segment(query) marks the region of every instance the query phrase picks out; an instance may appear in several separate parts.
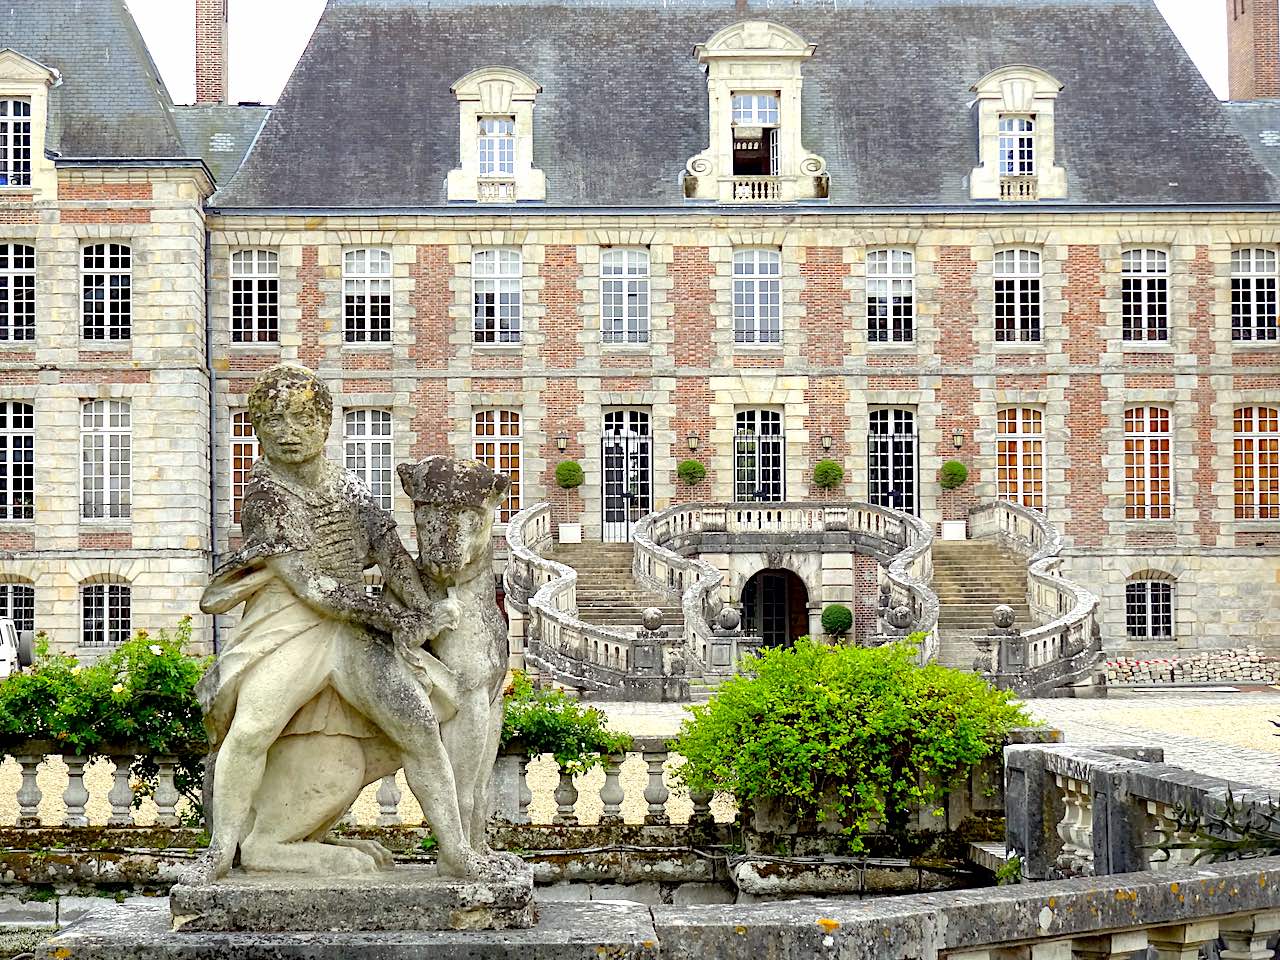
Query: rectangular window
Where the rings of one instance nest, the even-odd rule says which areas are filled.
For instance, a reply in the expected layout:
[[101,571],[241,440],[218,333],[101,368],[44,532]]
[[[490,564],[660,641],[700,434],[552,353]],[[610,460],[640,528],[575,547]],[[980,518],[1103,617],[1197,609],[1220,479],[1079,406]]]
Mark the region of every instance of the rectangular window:
[[649,339],[650,317],[650,286],[649,282],[650,260],[648,252],[640,249],[608,249],[601,253],[601,293],[602,339],[604,343],[647,343]]
[[1232,340],[1239,342],[1259,341],[1276,342],[1280,329],[1277,324],[1277,253],[1269,249],[1242,249],[1233,252],[1231,264],[1232,316]]
[[1041,338],[1041,257],[1036,251],[1024,249],[1000,251],[996,254],[994,264],[995,324],[995,338],[997,342],[1039,342]]
[[514,176],[515,157],[515,117],[483,117],[479,119],[478,160],[479,166],[478,173],[482,177]]
[[522,301],[522,262],[520,252],[510,249],[489,249],[474,252],[472,266],[473,308],[473,330],[474,342],[480,344],[520,343],[521,337]]
[[1280,408],[1259,406],[1237,408],[1234,412],[1234,514],[1237,519],[1280,520]]
[[506,498],[497,510],[496,519],[498,523],[505,524],[521,509],[522,465],[522,446],[520,413],[510,410],[486,410],[475,413],[473,442],[475,459],[508,478],[509,486]]
[[1006,177],[1029,177],[1035,175],[1035,127],[1034,118],[1023,116],[1000,116],[999,121],[999,153],[1000,175]]
[[867,254],[866,275],[868,341],[906,343],[912,341],[914,336],[914,257],[910,250],[874,250]]
[[31,182],[31,161],[32,141],[31,104],[28,100],[10,99],[0,101],[0,187],[30,186]]
[[1169,519],[1172,515],[1171,434],[1169,410],[1157,407],[1137,407],[1125,411],[1125,516],[1132,519]]
[[344,311],[344,340],[349,343],[366,343],[389,342],[391,338],[392,257],[390,251],[383,249],[356,249],[345,252],[343,275]]
[[25,521],[33,519],[34,505],[34,446],[35,436],[34,409],[31,404],[16,401],[0,402],[0,520]]
[[392,447],[393,420],[390,411],[377,409],[356,409],[346,411],[344,423],[344,448],[346,468],[360,478],[370,490],[376,502],[384,509],[391,510],[393,505],[393,487],[394,467]]
[[277,253],[265,250],[246,250],[233,253],[231,260],[231,340],[236,343],[277,342],[279,332],[279,266]]
[[29,245],[0,243],[0,341],[31,341],[35,339],[35,308],[36,274],[35,248]]
[[34,613],[35,609],[35,591],[32,585],[18,583],[1,583],[0,588],[0,617],[11,619],[19,632],[35,630]]
[[129,639],[131,632],[131,589],[127,584],[105,583],[83,585],[81,589],[82,613],[82,644],[86,646],[113,646],[121,644]]
[[1031,408],[999,410],[997,417],[998,498],[1038,510],[1044,510],[1044,441],[1042,412]]
[[230,484],[232,524],[240,524],[245,493],[253,465],[259,458],[260,450],[249,413],[242,410],[233,413],[231,419],[231,439],[230,452],[231,480]]
[[82,338],[87,341],[128,341],[131,335],[132,301],[131,278],[132,257],[130,246],[114,243],[87,245],[82,251]]
[[779,98],[776,93],[737,93],[732,96],[732,120],[735,125],[752,126],[776,126],[780,121]]
[[733,259],[733,289],[734,341],[739,344],[769,344],[781,342],[781,295],[780,290],[781,256],[776,250],[745,250],[736,252]]
[[1162,251],[1149,249],[1125,251],[1122,256],[1122,337],[1125,342],[1167,342],[1169,338],[1169,299],[1168,256]]
[[1169,581],[1155,580],[1130,581],[1126,586],[1126,633],[1130,639],[1170,639],[1173,635],[1173,608],[1172,585]]
[[899,510],[914,515],[917,511],[917,441],[914,411],[907,409],[881,409],[870,412],[869,422],[867,464],[868,468],[868,491],[870,503]]
[[112,400],[86,401],[82,406],[81,440],[82,488],[82,518],[87,520],[128,519],[131,514],[131,411],[128,403]]
[[773,410],[743,410],[736,413],[735,460],[735,501],[779,502],[785,500],[785,473],[783,423],[781,413]]

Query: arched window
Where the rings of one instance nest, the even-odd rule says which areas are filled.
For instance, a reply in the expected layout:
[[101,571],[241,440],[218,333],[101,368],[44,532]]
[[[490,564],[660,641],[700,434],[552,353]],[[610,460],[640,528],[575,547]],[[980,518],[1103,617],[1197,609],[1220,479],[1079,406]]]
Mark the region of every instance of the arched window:
[[521,339],[522,315],[522,258],[519,250],[501,248],[476,251],[473,256],[472,269],[473,304],[473,340],[479,344],[496,344],[519,343]]
[[1163,251],[1151,249],[1126,250],[1122,255],[1122,340],[1129,342],[1167,342],[1169,338],[1169,294],[1168,255]]
[[87,341],[124,341],[131,339],[132,303],[131,272],[132,268],[132,251],[128,245],[116,243],[100,243],[84,247],[82,251],[82,338]]
[[238,343],[277,342],[279,332],[279,260],[276,252],[265,250],[241,250],[233,253],[231,260],[231,341]]
[[910,250],[872,250],[867,254],[866,269],[867,316],[868,338],[869,342],[912,342],[914,333],[914,255]]
[[1174,633],[1174,598],[1173,581],[1162,574],[1145,572],[1137,575],[1126,584],[1126,634],[1132,640],[1155,639],[1171,639]]
[[232,524],[240,524],[244,497],[252,467],[260,455],[260,449],[248,411],[242,410],[233,413],[231,420],[230,455],[231,477],[230,481]]
[[391,338],[392,257],[389,250],[361,248],[345,251],[343,263],[344,326],[344,340],[349,343],[376,342],[389,342]]
[[1028,249],[1011,249],[997,252],[994,259],[995,335],[996,342],[1038,342],[1041,338],[1041,258],[1038,252]]
[[1237,407],[1234,413],[1234,516],[1239,519],[1280,519],[1280,409],[1264,406]]
[[1171,430],[1169,409],[1151,406],[1131,408],[1125,412],[1125,516],[1132,519],[1169,519],[1172,514]]
[[733,257],[733,290],[734,342],[741,344],[781,343],[781,294],[780,290],[781,256],[776,249],[738,250]]
[[1033,408],[1009,408],[998,411],[997,417],[998,497],[1039,511],[1044,509],[1044,437],[1042,412]]
[[0,99],[0,187],[29,186],[31,182],[32,139],[31,102],[24,99]]
[[82,403],[81,429],[82,518],[87,520],[126,519],[131,516],[131,412],[129,403],[115,400],[95,400]]
[[344,451],[346,468],[357,475],[368,487],[377,503],[387,510],[392,510],[394,468],[392,444],[393,424],[391,411],[379,409],[354,409],[346,411],[344,419]]
[[119,645],[129,639],[131,632],[131,588],[128,583],[121,581],[106,582],[100,580],[83,583],[80,588],[82,619],[81,644],[98,647]]
[[18,632],[35,630],[35,589],[30,583],[11,581],[9,582],[0,582],[0,617],[12,619]]
[[507,477],[510,485],[505,499],[498,509],[496,518],[498,523],[507,523],[522,507],[522,442],[520,413],[513,410],[482,410],[475,414],[473,424],[473,442],[475,459]]
[[34,247],[29,245],[0,243],[0,341],[30,341],[35,339],[36,253]]
[[1273,249],[1239,249],[1232,253],[1231,265],[1232,317],[1232,341],[1276,341],[1278,336],[1277,315],[1277,253]]
[[611,248],[601,252],[601,290],[602,338],[604,343],[645,343],[649,341],[650,319],[650,258],[647,250]]

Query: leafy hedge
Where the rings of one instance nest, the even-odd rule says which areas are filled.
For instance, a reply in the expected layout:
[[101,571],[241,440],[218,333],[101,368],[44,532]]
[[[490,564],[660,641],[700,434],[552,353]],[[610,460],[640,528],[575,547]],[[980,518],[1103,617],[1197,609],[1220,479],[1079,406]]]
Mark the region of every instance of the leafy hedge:
[[861,838],[876,829],[904,835],[913,809],[937,807],[947,787],[1000,747],[1007,731],[1029,721],[1009,692],[996,690],[975,675],[932,665],[921,668],[914,661],[917,636],[906,642],[876,648],[834,647],[803,638],[792,647],[770,648],[746,664],[744,672],[723,684],[708,703],[692,707],[672,748],[688,760],[677,775],[693,790],[731,793],[745,810],[760,801],[781,804],[783,811],[797,823],[829,822],[840,826],[854,851],[865,849]]
[[607,730],[605,716],[597,709],[585,706],[559,689],[536,689],[526,674],[517,670],[506,693],[502,735],[503,747],[519,743],[531,758],[547,753],[553,754],[562,768],[574,773],[583,772],[601,764],[605,755],[625,752],[631,745],[631,737]]

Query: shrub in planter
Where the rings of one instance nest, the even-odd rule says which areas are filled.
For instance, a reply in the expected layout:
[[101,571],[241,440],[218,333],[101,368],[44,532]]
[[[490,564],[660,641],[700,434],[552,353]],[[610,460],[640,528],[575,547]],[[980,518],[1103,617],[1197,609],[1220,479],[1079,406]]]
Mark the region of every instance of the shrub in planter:
[[829,646],[804,638],[790,648],[769,649],[746,663],[743,673],[723,683],[708,703],[692,707],[672,748],[688,760],[677,776],[694,791],[720,791],[732,794],[743,809],[771,808],[792,823],[813,824],[822,822],[843,832],[852,851],[862,851],[873,824],[890,835],[905,836],[913,808],[936,808],[948,786],[989,755],[999,750],[1007,731],[1029,721],[1008,691],[997,691],[974,674],[914,662],[916,638],[876,648]]
[[503,746],[519,745],[531,758],[550,752],[564,770],[574,773],[584,772],[602,763],[605,755],[623,753],[631,747],[631,737],[608,730],[604,714],[592,707],[588,707],[562,691],[553,689],[536,689],[526,674],[517,670],[504,696],[504,716],[501,742]]
[[677,472],[679,479],[687,485],[692,486],[701,482],[706,477],[706,468],[701,462],[695,459],[685,459],[678,465]]
[[822,489],[831,489],[839,485],[843,479],[844,473],[842,466],[836,460],[824,459],[815,464],[813,478],[815,485]]
[[834,637],[845,637],[853,626],[853,616],[851,611],[847,606],[840,604],[830,604],[823,609],[821,616],[821,622],[824,632],[828,635]]
[[578,461],[567,460],[558,464],[555,471],[555,479],[558,486],[564,489],[573,489],[582,485],[585,480],[584,472]]
[[940,486],[945,490],[951,490],[957,488],[966,482],[968,475],[967,467],[962,462],[955,460],[945,462],[940,470],[939,479]]

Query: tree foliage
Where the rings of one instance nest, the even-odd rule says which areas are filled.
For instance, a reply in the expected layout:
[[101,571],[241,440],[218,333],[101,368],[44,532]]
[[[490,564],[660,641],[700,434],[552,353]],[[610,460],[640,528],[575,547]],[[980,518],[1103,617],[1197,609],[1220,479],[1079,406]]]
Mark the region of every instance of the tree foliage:
[[706,477],[706,468],[701,462],[695,459],[685,459],[677,466],[677,475],[681,481],[690,486],[700,483]]
[[582,467],[577,461],[567,460],[558,464],[555,471],[555,479],[558,486],[564,489],[573,489],[582,485],[585,480],[585,475]]
[[940,470],[939,479],[940,486],[945,490],[952,490],[964,484],[968,478],[968,471],[966,465],[957,460],[951,460],[943,464]]
[[829,604],[823,610],[821,616],[821,622],[824,632],[828,635],[834,637],[842,637],[848,634],[853,624],[853,614],[848,607],[842,604]]
[[844,475],[843,467],[837,461],[830,459],[825,459],[818,462],[814,467],[813,478],[815,485],[822,489],[833,489],[842,482]]
[[536,689],[526,674],[517,670],[505,695],[502,741],[503,747],[519,742],[531,758],[550,752],[562,768],[574,773],[580,773],[600,764],[606,755],[622,753],[630,748],[631,737],[607,729],[605,715],[595,708],[585,706],[559,689]]

